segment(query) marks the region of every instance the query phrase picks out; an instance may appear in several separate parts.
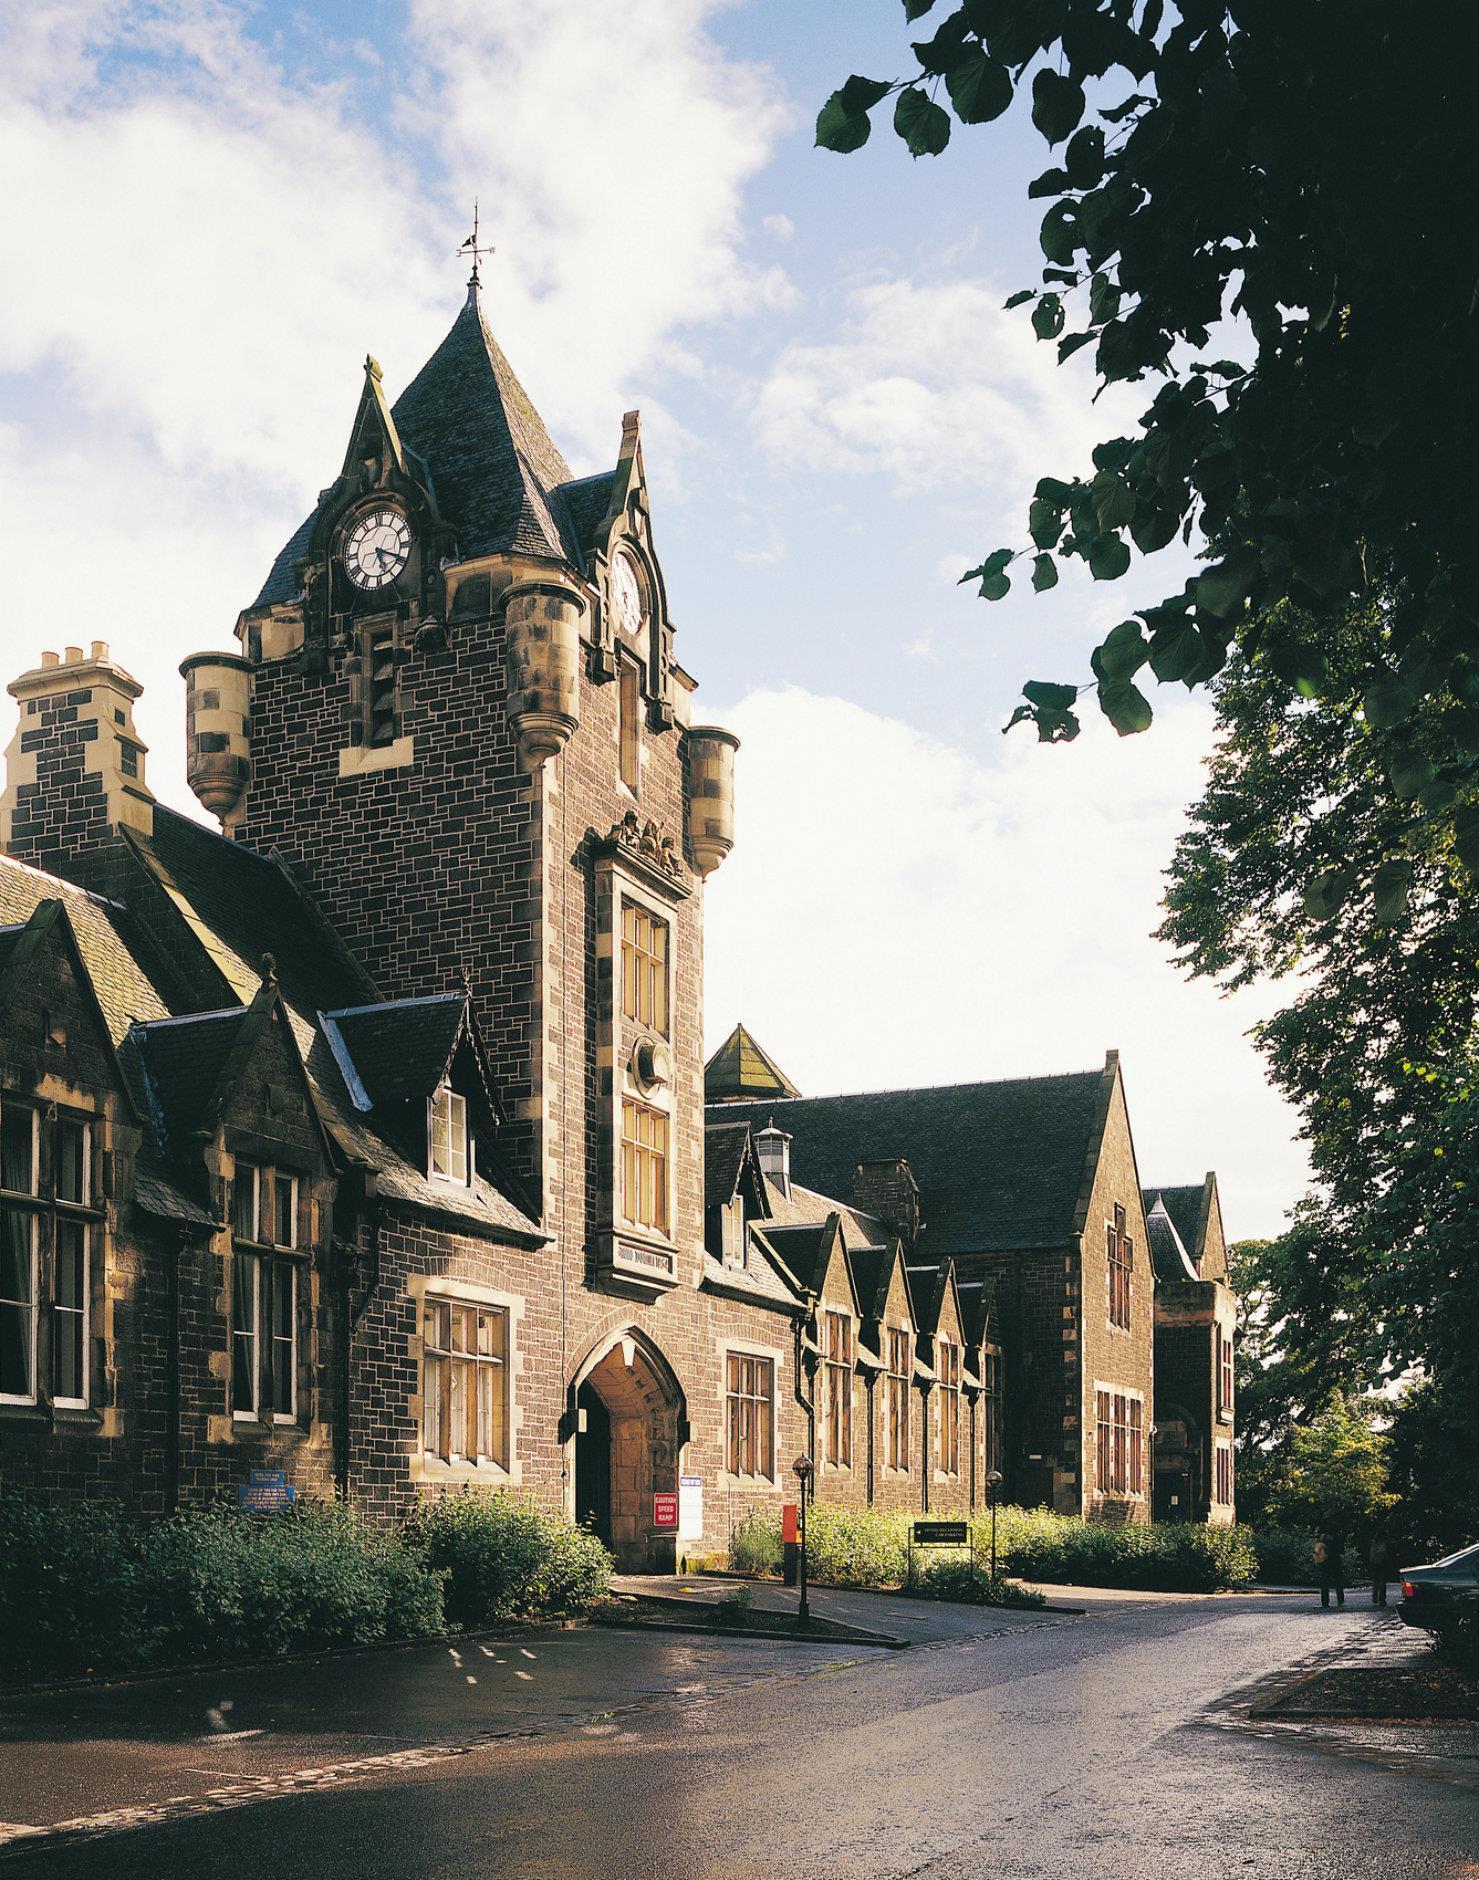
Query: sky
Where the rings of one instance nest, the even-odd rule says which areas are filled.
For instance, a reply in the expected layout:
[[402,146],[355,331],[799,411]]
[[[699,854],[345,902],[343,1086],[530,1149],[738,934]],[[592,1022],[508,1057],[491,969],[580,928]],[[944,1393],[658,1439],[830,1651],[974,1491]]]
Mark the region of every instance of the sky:
[[182,656],[231,640],[279,547],[338,468],[370,351],[394,396],[431,352],[462,305],[473,197],[481,199],[487,317],[578,475],[614,463],[624,410],[640,407],[656,540],[698,714],[741,735],[736,851],[707,887],[706,1023],[712,1048],[740,1017],[806,1094],[1085,1069],[1120,1050],[1143,1180],[1183,1184],[1216,1167],[1233,1236],[1275,1233],[1307,1180],[1297,1118],[1268,1087],[1247,1029],[1276,1006],[1275,988],[1227,998],[1183,979],[1154,932],[1165,869],[1213,737],[1207,700],[1156,687],[1153,731],[1120,741],[1092,710],[1072,747],[1000,734],[1024,679],[1086,680],[1089,648],[1132,608],[1179,588],[1189,564],[1168,552],[1109,585],[1067,576],[1053,593],[984,604],[958,577],[996,546],[1023,540],[1026,502],[1040,474],[1071,475],[1141,407],[1132,389],[1098,399],[1085,354],[1058,368],[1006,295],[1037,280],[1036,210],[1025,184],[1046,161],[1023,107],[916,163],[886,125],[847,159],[813,148],[815,110],[847,74],[902,75],[907,35],[895,0],[327,0],[309,5],[213,0],[39,0],[0,12],[0,253],[0,552],[7,572],[0,667],[8,678],[51,648],[104,638],[147,688],[136,715],[159,798],[200,814],[184,783]]

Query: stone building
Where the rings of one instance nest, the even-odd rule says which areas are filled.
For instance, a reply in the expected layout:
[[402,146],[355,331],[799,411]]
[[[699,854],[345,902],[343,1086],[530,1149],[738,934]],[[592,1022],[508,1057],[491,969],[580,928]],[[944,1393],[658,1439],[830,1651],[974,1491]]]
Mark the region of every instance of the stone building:
[[[1188,1439],[1230,1451],[1233,1297],[1227,1285],[1215,1191],[1166,1191],[1192,1222],[1204,1267],[1167,1279],[1164,1209],[1140,1186],[1118,1054],[1110,1051],[1101,1070],[1070,1075],[804,1099],[744,1027],[738,1027],[709,1065],[710,1136],[752,1129],[775,1205],[777,1184],[792,1207],[813,1221],[834,1209],[856,1264],[865,1243],[897,1243],[917,1299],[946,1275],[976,1363],[968,1378],[970,1461],[958,1497],[975,1506],[980,1472],[1000,1469],[1007,1501],[1117,1522],[1149,1520],[1159,1501],[1170,1518],[1232,1519],[1230,1464],[1207,1447],[1199,1494],[1170,1503],[1166,1486]],[[876,1477],[867,1499],[924,1509],[938,1472],[913,1477],[886,1472]],[[1176,1449],[1162,1467],[1158,1426],[1165,1414]],[[1162,1364],[1178,1391],[1173,1411],[1163,1410]],[[784,1235],[762,1220],[759,1234],[784,1248]],[[1214,1370],[1229,1394],[1211,1408]],[[1206,1497],[1222,1481],[1227,1500]]]
[[[60,1496],[110,1493],[147,1512],[233,1498],[257,1470],[395,1519],[421,1494],[477,1484],[521,1490],[592,1523],[629,1568],[720,1550],[743,1515],[794,1498],[793,1457],[810,1455],[824,1497],[919,1512],[977,1507],[998,1464],[1013,1495],[1122,1519],[1144,1514],[1153,1369],[1148,1235],[1116,1063],[1082,1077],[807,1103],[742,1031],[704,1073],[703,884],[732,846],[735,738],[694,720],[650,512],[638,415],[623,419],[612,470],[574,478],[490,332],[475,287],[444,340],[392,407],[368,359],[343,461],[237,621],[237,646],[183,663],[190,782],[220,833],[155,801],[132,711],[140,688],[104,643],[47,653],[8,687],[20,710],[0,802],[0,1483]],[[1216,1324],[1231,1323],[1214,1256],[1200,1252]],[[1186,1385],[1186,1429],[1211,1428]]]

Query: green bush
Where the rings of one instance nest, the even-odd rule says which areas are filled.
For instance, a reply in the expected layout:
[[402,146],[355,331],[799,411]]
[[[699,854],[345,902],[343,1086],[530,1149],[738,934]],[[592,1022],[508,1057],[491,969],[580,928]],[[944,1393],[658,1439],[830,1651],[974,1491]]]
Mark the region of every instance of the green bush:
[[302,1503],[293,1513],[264,1519],[218,1510],[193,1511],[155,1522],[130,1517],[110,1503],[53,1508],[12,1494],[0,1500],[0,1667],[12,1675],[63,1676],[94,1670],[117,1673],[199,1657],[254,1656],[433,1633],[444,1625],[440,1575],[397,1534],[371,1526],[342,1505]]
[[[1314,1587],[1319,1584],[1319,1574],[1313,1551],[1317,1536],[1314,1530],[1270,1528],[1255,1531],[1252,1538],[1257,1561],[1257,1579],[1263,1584],[1277,1586]],[[1366,1577],[1367,1571],[1355,1545],[1348,1542],[1342,1556],[1346,1585]]]
[[563,1516],[547,1512],[526,1497],[506,1491],[471,1488],[420,1500],[407,1531],[432,1568],[446,1574],[446,1606],[449,1617],[461,1625],[477,1625],[530,1617],[562,1616],[582,1612],[609,1590],[612,1559],[596,1536]]
[[1434,1630],[1431,1642],[1436,1653],[1443,1661],[1468,1678],[1479,1679],[1479,1614],[1467,1613],[1453,1618]]
[[738,1572],[771,1574],[780,1572],[783,1564],[783,1547],[779,1519],[757,1511],[745,1516],[736,1526],[730,1536],[729,1559],[731,1569]]
[[858,1587],[898,1585],[904,1580],[907,1568],[909,1517],[870,1510],[849,1511],[821,1501],[810,1505],[807,1517],[808,1569],[811,1580]]
[[[1247,1586],[1257,1578],[1257,1565],[1249,1529],[1169,1523],[1114,1526],[1057,1514],[1048,1510],[1005,1507],[997,1512],[997,1551],[999,1568],[1033,1581],[1166,1591],[1207,1592]],[[973,1525],[973,1547],[979,1552],[989,1552],[990,1517],[978,1517]]]
[[938,1561],[926,1568],[918,1580],[916,1590],[926,1597],[947,1601],[1026,1609],[1043,1607],[1047,1603],[1045,1595],[999,1573],[995,1577],[970,1559],[957,1557]]

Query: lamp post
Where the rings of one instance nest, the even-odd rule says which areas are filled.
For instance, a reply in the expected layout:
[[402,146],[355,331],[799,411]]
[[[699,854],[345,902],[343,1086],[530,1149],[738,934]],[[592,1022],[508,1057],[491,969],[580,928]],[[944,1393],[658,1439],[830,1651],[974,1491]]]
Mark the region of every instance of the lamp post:
[[800,1505],[799,1598],[798,1624],[802,1628],[809,1626],[807,1529],[808,1490],[813,1474],[813,1465],[808,1455],[800,1454],[794,1461],[793,1470],[799,1481]]
[[1003,1479],[1002,1472],[992,1469],[986,1479],[987,1494],[991,1512],[991,1577],[994,1585],[997,1575],[997,1511]]

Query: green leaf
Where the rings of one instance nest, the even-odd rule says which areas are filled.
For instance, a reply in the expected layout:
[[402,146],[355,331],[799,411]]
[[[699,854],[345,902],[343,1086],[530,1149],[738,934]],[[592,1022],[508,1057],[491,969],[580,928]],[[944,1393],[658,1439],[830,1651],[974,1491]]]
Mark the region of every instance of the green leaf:
[[1387,765],[1393,788],[1398,797],[1405,801],[1414,800],[1434,779],[1435,774],[1431,762],[1420,753],[1409,749],[1399,749],[1389,753]]
[[1065,153],[1065,167],[1069,181],[1075,189],[1086,190],[1096,187],[1102,179],[1104,168],[1105,142],[1103,128],[1097,125],[1087,125],[1079,129],[1070,140]]
[[1110,580],[1119,578],[1128,570],[1131,558],[1129,548],[1117,534],[1098,535],[1090,542],[1087,557],[1092,576],[1096,580]]
[[1004,302],[1004,310],[1010,310],[1035,298],[1036,290],[1026,289],[1015,292]]
[[1316,875],[1305,891],[1304,906],[1307,913],[1320,922],[1328,921],[1338,914],[1349,895],[1353,880],[1352,871],[1347,868],[1329,868]]
[[1044,340],[1055,338],[1062,332],[1065,318],[1060,296],[1055,293],[1043,293],[1032,313],[1032,323],[1038,338]]
[[1101,682],[1098,691],[1100,706],[1121,737],[1147,731],[1153,720],[1152,707],[1143,693],[1134,685],[1126,681],[1115,684]]
[[1185,681],[1202,667],[1204,656],[1204,647],[1201,635],[1193,621],[1180,617],[1157,627],[1151,639],[1150,663],[1157,680],[1163,683]]
[[1023,694],[1035,707],[1063,711],[1070,709],[1076,703],[1078,687],[1048,682],[1031,681],[1024,684],[1022,688]]
[[906,22],[911,22],[927,14],[935,4],[935,0],[903,0]]
[[1385,678],[1375,681],[1366,691],[1363,701],[1363,710],[1368,724],[1377,729],[1389,729],[1403,722],[1408,716],[1416,702],[1414,690],[1400,679]]
[[1040,247],[1049,260],[1060,264],[1071,262],[1079,245],[1076,236],[1077,211],[1074,202],[1061,199],[1053,205],[1044,217],[1040,230]]
[[1254,550],[1245,547],[1236,550],[1220,565],[1196,577],[1196,604],[1221,620],[1229,618],[1237,612],[1259,571],[1258,557]]
[[815,142],[817,147],[844,154],[852,152],[866,143],[871,133],[871,123],[866,114],[858,114],[848,111],[843,101],[842,91],[837,91],[829,98],[820,111],[816,123]]
[[1060,75],[1049,69],[1042,69],[1033,79],[1032,121],[1050,145],[1065,140],[1076,128],[1084,114],[1085,98],[1082,86],[1070,77]]
[[1096,272],[1091,279],[1089,301],[1090,317],[1094,324],[1101,325],[1115,318],[1119,310],[1122,297],[1119,288],[1102,272]]
[[1037,498],[1061,508],[1071,503],[1074,496],[1074,486],[1059,479],[1044,476],[1037,484],[1034,493]]
[[958,11],[947,16],[930,40],[913,43],[912,48],[923,70],[932,75],[943,75],[959,60],[965,48],[969,26],[963,11]]
[[1394,857],[1381,863],[1375,871],[1372,884],[1374,909],[1377,920],[1389,925],[1399,919],[1406,908],[1412,884],[1413,866],[1409,860]]
[[1094,670],[1102,683],[1113,684],[1127,681],[1149,660],[1151,649],[1137,620],[1127,620],[1114,627],[1095,651]]
[[1059,195],[1070,186],[1066,170],[1061,168],[1050,168],[1031,181],[1027,193],[1030,200]]
[[894,114],[894,127],[914,157],[940,154],[947,146],[952,131],[949,113],[932,101],[917,87],[909,87],[900,93]]
[[1092,342],[1095,336],[1092,331],[1082,331],[1067,336],[1060,341],[1058,351],[1060,364],[1084,346]]
[[1103,469],[1092,480],[1089,487],[1096,521],[1101,531],[1116,529],[1126,525],[1133,519],[1136,509],[1136,500],[1133,492],[1123,478],[1110,469]]
[[1057,585],[1059,577],[1056,564],[1051,554],[1039,553],[1034,558],[1034,566],[1032,584],[1034,591],[1040,592],[1048,590]]
[[1065,524],[1059,507],[1041,497],[1032,499],[1029,508],[1029,532],[1035,546],[1044,550],[1052,548],[1061,537]]
[[1003,598],[1010,590],[1010,579],[1004,571],[1015,555],[1011,548],[1003,548],[992,552],[979,567],[969,571],[960,578],[959,585],[974,579],[980,579],[979,597],[992,601]]
[[1454,818],[1455,846],[1460,860],[1471,873],[1479,876],[1479,806],[1467,805],[1457,811]]
[[979,48],[974,48],[958,63],[951,66],[946,75],[946,85],[955,114],[962,122],[974,124],[992,121],[1006,111],[1013,98],[1013,83],[1008,69]]
[[1130,526],[1131,537],[1141,554],[1155,553],[1169,544],[1174,537],[1180,524],[1180,516],[1168,510],[1147,509],[1141,503]]
[[846,110],[851,114],[865,113],[884,98],[892,88],[890,81],[880,81],[853,74],[836,95],[840,97]]

